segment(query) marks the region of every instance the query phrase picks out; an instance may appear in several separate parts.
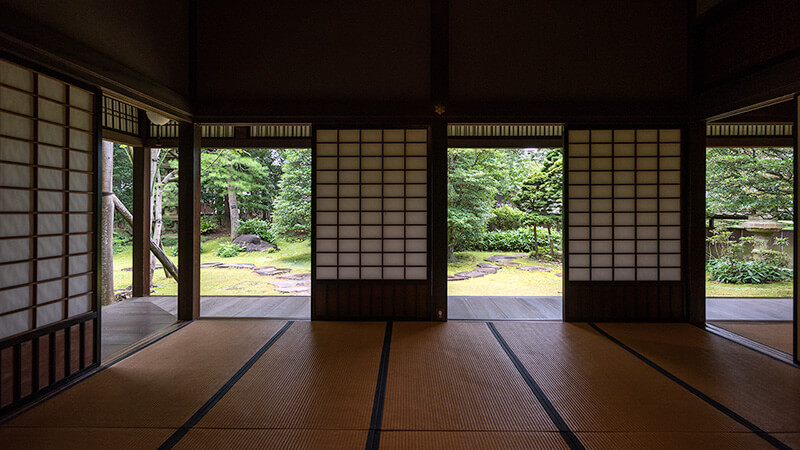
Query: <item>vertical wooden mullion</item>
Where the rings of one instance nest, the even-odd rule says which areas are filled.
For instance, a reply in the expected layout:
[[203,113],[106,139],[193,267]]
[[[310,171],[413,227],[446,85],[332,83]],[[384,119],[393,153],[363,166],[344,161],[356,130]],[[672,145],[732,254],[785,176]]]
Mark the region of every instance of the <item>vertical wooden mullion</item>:
[[634,280],[639,281],[639,242],[638,231],[639,197],[638,184],[639,162],[639,128],[634,129],[634,171],[633,169],[634,195],[633,201],[634,211]]
[[36,393],[39,389],[40,379],[39,373],[40,369],[39,358],[40,360],[40,337],[36,336],[32,341],[31,379],[32,393]]
[[63,329],[64,335],[64,356],[63,354],[64,362],[64,378],[67,378],[71,374],[71,370],[72,334],[72,327],[66,327]]
[[656,279],[660,281],[661,279],[661,237],[660,233],[661,225],[661,177],[661,166],[660,162],[661,158],[661,129],[657,129],[656,132],[656,189],[656,233],[657,244],[656,251],[657,252],[656,259],[657,257],[656,265],[657,275]]
[[[38,322],[38,295],[37,288],[35,283],[38,279],[38,238],[34,236],[38,235],[38,214],[36,214],[38,202],[38,192],[33,188],[30,192],[30,218],[31,230],[30,235],[33,236],[30,241],[31,249],[30,272],[31,270],[31,284],[30,289],[31,313],[29,329],[36,329]],[[33,115],[32,119],[33,135],[32,149],[31,184],[32,188],[38,187],[38,151],[39,147],[38,138],[38,117],[39,113],[38,108],[39,103],[38,94],[38,73],[33,72]]]
[[85,329],[86,321],[80,323],[79,328],[79,369],[84,369],[86,365],[85,364],[85,355],[86,351],[85,338]]
[[55,383],[56,375],[56,332],[51,332],[48,336],[48,375],[49,385],[53,385]]
[[[587,194],[588,200],[588,216],[589,220],[588,227],[589,231],[588,242],[588,280],[592,281],[594,280],[593,267],[593,258],[594,254],[593,249],[593,232],[594,228],[592,210],[593,212],[593,186],[594,188],[593,175],[594,171],[593,166],[594,153],[592,129],[591,129],[587,131],[589,135],[588,142],[588,153],[589,171],[588,190]],[[535,241],[538,246],[538,229]]]
[[610,254],[611,262],[611,280],[616,281],[616,250],[615,246],[616,240],[615,203],[617,197],[616,192],[616,185],[614,176],[616,167],[616,130],[612,128],[611,133],[611,196],[611,250]]
[[[70,107],[70,87],[64,84],[65,94],[65,114],[64,145],[62,155],[62,164],[65,169],[63,172],[63,183],[64,191],[62,199],[62,212],[69,212],[69,193],[70,189],[69,166],[70,133],[69,129],[71,112]],[[69,214],[62,214],[62,231],[64,234],[63,240],[62,273],[64,277],[62,289],[65,300],[62,305],[62,319],[69,318],[69,284],[70,278],[68,272],[68,267],[69,241],[70,237],[69,232]]]

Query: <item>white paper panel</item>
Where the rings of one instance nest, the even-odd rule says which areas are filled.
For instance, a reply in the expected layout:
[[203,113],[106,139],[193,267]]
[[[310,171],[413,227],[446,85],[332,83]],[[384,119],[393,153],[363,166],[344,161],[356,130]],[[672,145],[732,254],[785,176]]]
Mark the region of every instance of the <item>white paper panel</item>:
[[[24,286],[17,288],[0,291],[0,314],[22,308],[31,306],[30,294],[31,286]],[[26,280],[21,283],[30,282]],[[0,322],[2,319],[0,316]]]
[[43,303],[61,298],[63,295],[63,280],[55,280],[37,284],[35,289],[37,294],[37,303]]
[[0,240],[0,262],[19,261],[31,258],[30,247],[31,247],[30,243],[31,239],[27,238],[21,238],[17,239],[4,239]]
[[566,191],[569,198],[569,274],[571,280],[593,280],[597,281],[679,279],[680,267],[680,130],[570,130],[567,165],[570,171]]
[[30,310],[24,310],[16,313],[4,316],[0,316],[0,339],[8,337],[26,331],[30,328]]
[[70,102],[69,102],[71,106],[77,107],[87,111],[93,110],[93,95],[88,92],[78,88],[71,86],[69,88]]
[[68,313],[69,317],[72,317],[89,311],[90,303],[90,299],[88,295],[82,295],[84,296],[75,297],[70,299],[68,307],[69,309]]
[[58,302],[43,306],[37,308],[37,322],[36,326],[39,327],[44,326],[59,321],[63,319],[63,302]]

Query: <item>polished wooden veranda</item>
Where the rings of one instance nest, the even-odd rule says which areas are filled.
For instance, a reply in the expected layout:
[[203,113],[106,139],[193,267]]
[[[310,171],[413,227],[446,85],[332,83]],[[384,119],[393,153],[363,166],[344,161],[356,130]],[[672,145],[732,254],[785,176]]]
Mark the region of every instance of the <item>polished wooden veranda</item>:
[[597,324],[550,322],[319,322],[248,319],[194,320],[0,427],[0,440],[4,448],[238,448],[778,448],[800,446],[800,412],[794,400],[800,396],[800,370],[687,324]]

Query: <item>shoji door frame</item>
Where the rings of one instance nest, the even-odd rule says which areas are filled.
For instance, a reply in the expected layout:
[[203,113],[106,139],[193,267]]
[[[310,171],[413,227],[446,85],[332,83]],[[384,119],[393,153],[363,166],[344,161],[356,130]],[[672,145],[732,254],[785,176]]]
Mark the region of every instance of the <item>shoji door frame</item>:
[[800,248],[800,243],[798,243],[798,215],[798,206],[800,206],[800,197],[798,177],[800,173],[800,163],[798,160],[798,154],[800,154],[800,130],[797,129],[800,125],[800,94],[795,94],[794,99],[794,109],[795,113],[793,119],[793,175],[794,179],[793,206],[794,238],[793,253],[794,259],[793,272],[793,357],[795,364],[800,364],[800,332],[798,329],[798,323],[800,320],[800,305],[798,292],[800,277],[798,277],[797,261],[798,251]]
[[[660,322],[688,321],[688,307],[690,300],[686,281],[690,275],[688,271],[689,251],[687,247],[689,216],[697,211],[688,203],[689,196],[687,190],[687,169],[689,146],[689,128],[685,122],[641,122],[637,121],[609,122],[593,122],[587,123],[567,121],[563,127],[564,177],[563,206],[564,210],[563,253],[563,285],[562,308],[564,321],[578,321],[595,320],[599,321]],[[579,281],[586,285],[595,283],[609,288],[605,294],[613,293],[616,298],[628,297],[630,300],[619,300],[616,305],[603,304],[607,297],[601,290],[594,290],[592,295],[598,296],[597,306],[577,312],[573,307],[577,305],[579,295],[572,292],[571,283],[578,282],[570,280],[569,253],[569,206],[569,135],[571,130],[644,130],[647,129],[665,129],[680,130],[680,234],[680,281]],[[665,305],[648,303],[648,299],[640,297],[664,296],[668,297],[677,294],[681,297],[679,304]]]
[[[13,401],[0,409],[0,420],[13,416],[28,406],[88,375],[99,367],[101,351],[101,306],[98,294],[101,267],[99,259],[101,217],[102,188],[100,172],[102,168],[102,91],[96,87],[28,60],[0,50],[0,59],[53,79],[59,82],[89,92],[93,97],[92,106],[94,115],[91,120],[93,130],[89,140],[90,154],[88,159],[92,165],[92,175],[89,180],[90,191],[94,198],[89,204],[90,213],[94,213],[94,220],[90,222],[92,238],[88,243],[90,253],[89,264],[92,272],[89,283],[91,289],[88,311],[44,326],[34,328],[0,341],[0,350],[13,348],[12,372],[9,382],[13,384]],[[29,393],[21,396],[22,371],[20,366],[26,359],[21,356],[23,349],[30,348],[31,358],[27,361],[32,365],[29,374],[38,375],[29,379]],[[48,335],[47,385],[41,386],[40,340]],[[87,322],[92,323],[91,339],[87,339]],[[77,332],[78,336],[76,349],[70,337]],[[69,257],[69,248],[65,246],[63,257]],[[57,365],[62,367],[60,378],[56,371]],[[91,361],[87,361],[88,350],[91,349]],[[68,104],[65,111],[67,121],[69,116]],[[62,362],[57,362],[57,354],[61,354]],[[77,358],[78,368],[72,367]],[[34,127],[39,126],[34,116]],[[38,96],[34,96],[34,103],[38,102]],[[66,193],[71,188],[65,184]],[[64,149],[70,148],[65,141]],[[68,210],[70,205],[63,205]],[[37,142],[31,144],[36,147]]]
[[[433,291],[436,261],[432,257],[434,250],[433,240],[435,236],[432,230],[432,210],[435,205],[433,198],[433,173],[432,166],[437,150],[433,145],[435,126],[430,120],[381,122],[364,120],[364,122],[326,122],[320,121],[312,122],[311,131],[311,197],[311,319],[334,320],[433,320],[437,308],[435,304]],[[426,169],[427,185],[426,237],[427,253],[426,257],[427,265],[426,270],[427,276],[425,280],[394,280],[392,284],[406,284],[425,299],[425,304],[414,307],[406,305],[403,310],[416,309],[412,314],[398,314],[395,307],[397,299],[404,296],[404,292],[396,292],[388,298],[377,298],[387,293],[378,288],[388,280],[329,280],[352,287],[354,297],[373,297],[376,302],[395,302],[389,310],[367,313],[358,310],[356,305],[349,305],[350,311],[356,310],[356,314],[339,312],[333,314],[327,312],[321,313],[316,306],[323,293],[317,278],[317,185],[317,131],[321,129],[351,130],[394,129],[423,129],[427,131],[427,165]],[[373,287],[364,287],[365,281]]]

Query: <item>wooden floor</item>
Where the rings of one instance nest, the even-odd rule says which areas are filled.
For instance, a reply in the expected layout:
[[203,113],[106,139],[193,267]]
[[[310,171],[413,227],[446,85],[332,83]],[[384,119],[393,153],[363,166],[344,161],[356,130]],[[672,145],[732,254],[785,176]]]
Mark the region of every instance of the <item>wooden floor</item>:
[[711,297],[706,299],[706,320],[712,321],[721,320],[776,321],[793,321],[793,298],[717,298]]
[[562,297],[553,296],[549,297],[540,296],[536,297],[508,296],[448,296],[448,315],[449,319],[472,320],[562,320]]
[[334,448],[338,449],[563,448],[800,448],[800,370],[694,326],[683,324],[598,324],[547,322],[316,322],[254,319],[194,321],[0,426],[2,448]]

